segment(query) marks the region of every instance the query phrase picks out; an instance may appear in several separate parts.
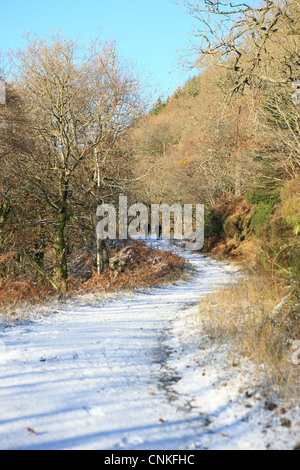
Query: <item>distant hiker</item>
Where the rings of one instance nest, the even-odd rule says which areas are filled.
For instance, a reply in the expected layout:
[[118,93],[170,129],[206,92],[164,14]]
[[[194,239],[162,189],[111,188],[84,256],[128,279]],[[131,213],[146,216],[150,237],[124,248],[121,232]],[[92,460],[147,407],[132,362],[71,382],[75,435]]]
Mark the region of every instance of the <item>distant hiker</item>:
[[[162,235],[162,227],[159,223],[158,227],[156,224],[154,233],[158,238],[159,239],[160,239]],[[152,234],[152,229],[151,224],[148,224],[148,235],[151,236]]]
[[158,237],[158,239],[161,239],[162,235],[162,227],[159,223],[159,225],[155,227],[155,233]]

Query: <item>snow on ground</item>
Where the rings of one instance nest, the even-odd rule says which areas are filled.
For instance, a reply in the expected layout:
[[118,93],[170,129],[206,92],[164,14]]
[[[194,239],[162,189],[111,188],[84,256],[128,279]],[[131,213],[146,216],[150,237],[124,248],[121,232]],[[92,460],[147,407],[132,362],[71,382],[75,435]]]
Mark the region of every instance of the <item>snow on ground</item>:
[[188,281],[178,281],[175,285],[147,290],[143,292],[109,295],[101,298],[85,296],[62,302],[54,302],[46,307],[34,306],[29,313],[30,321],[10,324],[4,322],[0,332],[0,450],[43,450],[48,449],[151,450],[240,449],[292,449],[300,440],[300,426],[299,407],[286,410],[285,417],[293,422],[293,428],[282,427],[281,415],[265,409],[264,402],[254,370],[246,361],[235,368],[230,361],[230,346],[213,345],[201,332],[197,319],[197,303],[209,292],[232,278],[235,269],[204,256],[172,248],[180,251],[196,269],[195,276]]

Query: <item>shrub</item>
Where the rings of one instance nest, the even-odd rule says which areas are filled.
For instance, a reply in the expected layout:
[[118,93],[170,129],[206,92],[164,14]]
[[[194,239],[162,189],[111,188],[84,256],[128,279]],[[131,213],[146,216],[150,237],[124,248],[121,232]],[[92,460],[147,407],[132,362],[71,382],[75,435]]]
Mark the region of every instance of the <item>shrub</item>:
[[300,234],[300,177],[297,177],[286,183],[284,187],[281,192],[282,206],[282,215],[285,220],[296,236]]
[[259,234],[269,218],[273,211],[273,206],[269,203],[260,203],[256,208],[253,216],[251,222],[255,234]]
[[206,213],[205,216],[205,237],[208,238],[221,235],[223,231],[223,224],[221,219],[217,214],[216,210],[212,208],[212,210]]

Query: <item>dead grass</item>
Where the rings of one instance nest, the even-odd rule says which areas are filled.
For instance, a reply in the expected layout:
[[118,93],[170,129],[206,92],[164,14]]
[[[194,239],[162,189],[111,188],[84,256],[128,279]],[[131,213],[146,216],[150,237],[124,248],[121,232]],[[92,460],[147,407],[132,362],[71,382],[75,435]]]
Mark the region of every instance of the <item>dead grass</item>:
[[224,289],[207,297],[200,307],[200,320],[211,339],[222,342],[230,341],[234,346],[234,353],[238,357],[246,357],[256,364],[259,375],[264,372],[264,377],[269,390],[275,391],[285,398],[291,397],[299,399],[300,395],[300,367],[292,364],[292,352],[291,345],[293,341],[299,339],[300,324],[299,309],[292,295],[282,285],[280,286],[270,279],[249,276],[237,284]]
[[25,276],[25,275],[17,279],[9,278],[0,280],[0,313],[8,311],[6,309],[12,310],[16,306],[24,302],[42,303],[51,297],[54,293],[50,286],[41,280],[36,281],[30,276]]

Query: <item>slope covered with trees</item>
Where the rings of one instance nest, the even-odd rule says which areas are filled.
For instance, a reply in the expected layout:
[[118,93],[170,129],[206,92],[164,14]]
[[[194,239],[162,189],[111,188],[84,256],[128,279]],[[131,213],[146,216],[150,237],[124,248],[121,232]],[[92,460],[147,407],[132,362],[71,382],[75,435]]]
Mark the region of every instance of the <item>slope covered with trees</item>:
[[293,386],[297,389],[297,370],[290,362],[290,347],[293,341],[299,339],[300,321],[299,314],[300,276],[300,101],[299,97],[300,77],[300,4],[298,0],[273,2],[263,1],[258,5],[203,0],[199,2],[178,1],[195,19],[199,27],[194,33],[195,43],[186,60],[199,72],[167,100],[159,99],[150,114],[138,122],[131,134],[138,172],[151,164],[155,166],[147,183],[137,189],[147,202],[171,201],[181,203],[205,203],[205,252],[242,262],[248,275],[245,283],[204,303],[201,308],[210,336],[221,339],[231,339],[237,346],[238,354],[246,353],[259,364],[264,363],[272,378],[271,382],[283,385],[284,393],[290,393]]
[[[86,250],[86,259],[81,261],[89,265],[89,277],[106,274],[109,285],[117,272],[110,270],[109,257],[115,255],[114,247],[110,255],[106,242],[96,237],[97,218],[96,213],[97,206],[102,203],[117,203],[119,194],[128,192],[129,184],[134,178],[130,163],[131,157],[126,134],[133,121],[144,114],[148,101],[143,84],[133,65],[120,56],[114,42],[93,41],[85,48],[76,41],[66,39],[63,35],[57,34],[45,39],[36,36],[27,38],[26,49],[12,51],[8,57],[11,71],[6,89],[6,104],[0,106],[0,163],[1,167],[0,190],[0,303],[3,304],[56,292],[63,293],[81,286],[84,279],[77,279],[70,268],[76,264],[80,250]],[[145,254],[139,246],[137,250],[147,266]]]
[[[150,177],[137,188],[139,196],[146,202],[204,203],[206,207],[206,247],[214,252],[237,254],[263,254],[262,258],[290,275],[295,275],[299,265],[297,257],[299,238],[299,170],[300,166],[299,131],[300,110],[297,87],[300,72],[299,43],[299,1],[275,3],[263,2],[260,8],[230,3],[232,12],[226,2],[204,2],[181,2],[200,23],[199,29],[208,28],[208,36],[195,32],[196,39],[203,42],[195,45],[195,61],[193,65],[201,69],[198,74],[166,101],[159,99],[149,115],[140,120],[131,133],[137,172],[154,165]],[[219,37],[213,18],[228,22],[226,33]],[[211,15],[209,25],[204,16],[204,12]],[[249,242],[253,244],[252,252]]]

